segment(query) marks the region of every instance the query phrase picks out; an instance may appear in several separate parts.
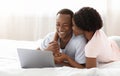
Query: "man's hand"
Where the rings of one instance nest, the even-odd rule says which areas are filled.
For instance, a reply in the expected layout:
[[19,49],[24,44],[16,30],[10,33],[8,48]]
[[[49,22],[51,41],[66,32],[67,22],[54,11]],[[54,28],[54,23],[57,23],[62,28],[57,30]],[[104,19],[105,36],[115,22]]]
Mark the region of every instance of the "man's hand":
[[55,63],[58,64],[62,64],[68,61],[68,56],[66,54],[62,53],[61,52],[59,56],[54,56]]
[[58,42],[54,41],[53,41],[49,43],[47,48],[44,50],[49,50],[53,52],[55,55],[55,53],[59,53],[59,47]]

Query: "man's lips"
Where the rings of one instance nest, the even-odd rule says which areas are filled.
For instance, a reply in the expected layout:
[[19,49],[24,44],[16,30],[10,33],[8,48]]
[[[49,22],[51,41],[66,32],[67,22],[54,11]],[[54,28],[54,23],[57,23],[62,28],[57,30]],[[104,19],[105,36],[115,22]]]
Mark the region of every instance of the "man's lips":
[[65,32],[59,32],[59,34],[65,34]]

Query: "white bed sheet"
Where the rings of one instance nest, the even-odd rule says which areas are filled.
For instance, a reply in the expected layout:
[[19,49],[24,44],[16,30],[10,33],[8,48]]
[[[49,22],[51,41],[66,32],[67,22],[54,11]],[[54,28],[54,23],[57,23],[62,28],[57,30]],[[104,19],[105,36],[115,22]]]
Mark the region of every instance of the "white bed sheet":
[[102,65],[97,68],[85,69],[79,69],[65,66],[61,67],[49,68],[38,68],[28,69],[24,69],[20,67],[19,61],[17,53],[17,48],[24,48],[33,49],[37,48],[38,44],[37,41],[18,41],[14,40],[0,39],[0,76],[116,76],[120,75],[120,61],[107,64]]

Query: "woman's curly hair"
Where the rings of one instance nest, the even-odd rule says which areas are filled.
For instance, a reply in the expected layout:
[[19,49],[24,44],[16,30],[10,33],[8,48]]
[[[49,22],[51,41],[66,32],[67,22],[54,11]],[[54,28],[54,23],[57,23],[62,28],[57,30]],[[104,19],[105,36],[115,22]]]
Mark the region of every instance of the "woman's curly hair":
[[78,11],[74,14],[73,19],[77,27],[78,27],[83,30],[87,31],[91,31],[95,32],[95,31],[100,29],[103,25],[103,23],[99,13],[94,9],[90,7],[84,7]]

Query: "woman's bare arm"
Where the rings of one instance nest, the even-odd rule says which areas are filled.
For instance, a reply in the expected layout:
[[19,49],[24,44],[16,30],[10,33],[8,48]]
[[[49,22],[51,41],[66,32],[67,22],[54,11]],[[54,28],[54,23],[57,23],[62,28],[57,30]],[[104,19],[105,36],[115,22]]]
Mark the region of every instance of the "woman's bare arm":
[[57,31],[54,36],[53,42],[54,41],[58,41],[59,35],[58,37]]
[[86,57],[86,68],[91,68],[96,67],[97,64],[96,59],[97,58],[90,58]]
[[85,66],[81,64],[78,63],[67,55],[62,53],[61,54],[59,57],[55,57],[55,61],[59,64],[61,64],[73,67],[78,68],[85,68]]

